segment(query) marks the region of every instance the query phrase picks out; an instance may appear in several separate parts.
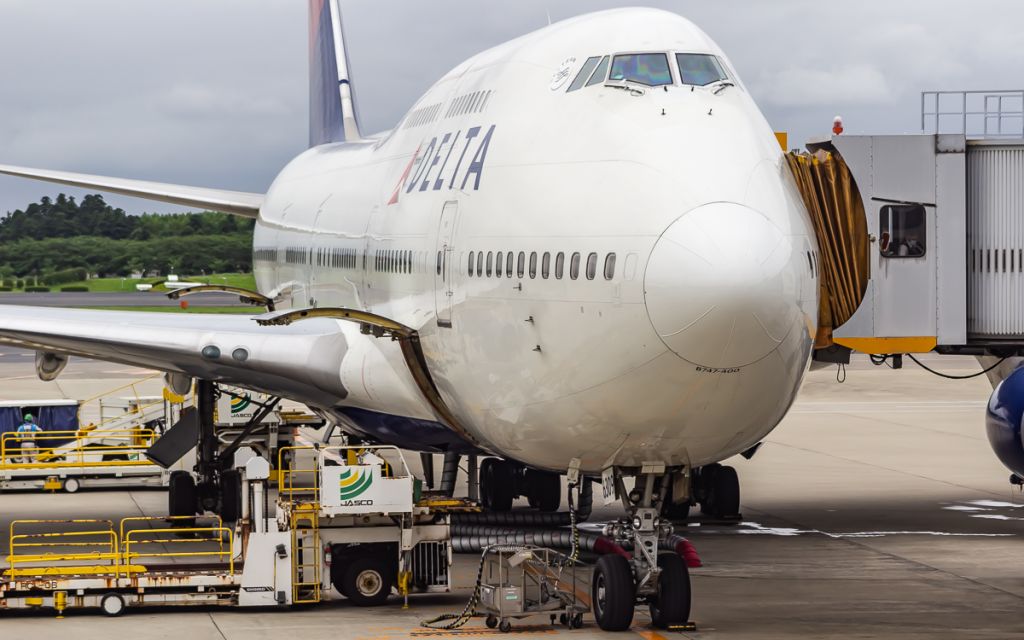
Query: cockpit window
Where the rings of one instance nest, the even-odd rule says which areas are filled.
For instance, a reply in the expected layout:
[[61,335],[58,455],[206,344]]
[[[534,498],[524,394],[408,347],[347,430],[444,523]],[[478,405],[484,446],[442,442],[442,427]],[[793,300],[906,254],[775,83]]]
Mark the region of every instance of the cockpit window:
[[673,83],[667,55],[663,53],[649,53],[647,54],[631,54],[615,55],[613,62],[609,80],[620,82],[632,82],[649,86],[656,86],[669,85]]
[[598,56],[588,58],[582,66],[579,72],[568,89],[567,92],[575,91],[583,87],[584,85],[590,77],[593,71],[600,61],[600,56]]
[[687,85],[705,86],[709,84],[727,79],[728,77],[717,57],[707,54],[685,53],[677,53],[676,57],[681,77],[682,84]]
[[588,87],[604,82],[608,74],[608,69],[610,60],[610,56],[604,56],[596,70],[593,73],[586,85]]

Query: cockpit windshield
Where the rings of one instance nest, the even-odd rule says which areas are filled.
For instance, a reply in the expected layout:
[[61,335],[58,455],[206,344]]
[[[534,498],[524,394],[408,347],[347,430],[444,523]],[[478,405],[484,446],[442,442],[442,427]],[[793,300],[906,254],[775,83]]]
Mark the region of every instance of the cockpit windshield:
[[688,53],[678,53],[676,56],[682,84],[687,85],[705,86],[712,83],[726,80],[728,77],[717,57],[708,54]]
[[643,54],[624,54],[615,56],[613,61],[609,80],[615,82],[632,82],[649,86],[673,85],[672,76],[667,55],[663,53],[645,53]]

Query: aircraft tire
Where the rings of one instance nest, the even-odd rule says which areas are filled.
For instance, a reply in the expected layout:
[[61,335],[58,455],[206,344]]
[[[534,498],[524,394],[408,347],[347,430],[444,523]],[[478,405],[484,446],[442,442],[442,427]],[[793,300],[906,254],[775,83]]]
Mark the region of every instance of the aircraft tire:
[[221,478],[220,490],[221,494],[220,499],[220,516],[224,522],[236,522],[241,516],[241,476],[238,470],[233,469],[222,473]]
[[196,484],[190,472],[178,470],[171,473],[169,478],[168,493],[168,512],[171,517],[192,516],[196,515],[197,497]]
[[737,471],[731,466],[722,466],[716,470],[709,483],[708,498],[706,505],[708,514],[716,518],[736,517],[740,513],[740,487]]
[[558,510],[561,504],[561,478],[560,474],[529,469],[525,472],[530,506],[538,509],[543,512],[554,512]]
[[658,595],[650,602],[650,613],[652,622],[656,628],[665,629],[673,625],[680,625],[688,622],[691,606],[691,589],[690,580],[686,563],[680,556],[674,553],[667,553],[658,555],[658,565],[661,570],[658,586]]
[[514,464],[507,461],[495,459],[491,467],[488,486],[489,507],[491,511],[506,512],[510,510],[515,497],[515,478],[516,468]]
[[481,506],[485,509],[490,510],[491,506],[491,487],[493,483],[493,464],[497,461],[493,458],[486,458],[480,462],[479,471],[479,491]]
[[593,615],[600,628],[605,631],[623,631],[629,628],[633,620],[635,607],[635,588],[632,570],[629,563],[623,556],[616,554],[602,555],[598,560],[593,574],[592,591]]

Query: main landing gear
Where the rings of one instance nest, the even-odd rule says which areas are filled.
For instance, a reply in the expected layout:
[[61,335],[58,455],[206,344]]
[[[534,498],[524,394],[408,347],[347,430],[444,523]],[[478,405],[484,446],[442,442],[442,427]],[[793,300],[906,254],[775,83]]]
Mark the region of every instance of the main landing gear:
[[481,501],[484,507],[491,511],[509,511],[515,499],[524,495],[532,507],[544,512],[556,512],[561,505],[561,497],[562,489],[561,476],[557,473],[528,469],[514,462],[492,458],[486,458],[481,462],[479,472]]
[[661,629],[685,624],[689,618],[691,603],[690,579],[685,561],[675,552],[659,553],[659,547],[671,547],[672,524],[660,516],[664,499],[670,490],[672,479],[663,463],[644,465],[636,476],[636,487],[627,494],[623,481],[623,471],[617,468],[613,470],[616,492],[622,500],[627,516],[606,526],[604,533],[623,546],[633,548],[632,560],[616,554],[604,555],[598,560],[592,582],[592,608],[597,623],[604,631],[620,631],[628,629],[632,622],[636,605],[648,605],[653,624]]
[[241,476],[238,470],[233,468],[234,454],[239,446],[276,406],[280,399],[274,398],[260,406],[235,440],[222,449],[216,433],[214,414],[219,392],[214,382],[203,380],[196,380],[196,413],[182,419],[194,421],[195,425],[176,424],[171,430],[186,432],[190,426],[195,430],[196,446],[196,463],[193,474],[186,471],[174,471],[169,478],[168,501],[169,515],[178,518],[177,524],[187,526],[189,521],[181,519],[208,512],[217,513],[225,523],[236,522],[241,515]]
[[677,521],[686,519],[689,515],[690,507],[698,504],[702,514],[718,520],[734,520],[740,518],[740,485],[736,470],[732,467],[714,463],[694,470],[690,478],[690,487],[689,498],[677,502],[674,495],[675,483],[669,483],[664,498],[661,515],[670,520]]

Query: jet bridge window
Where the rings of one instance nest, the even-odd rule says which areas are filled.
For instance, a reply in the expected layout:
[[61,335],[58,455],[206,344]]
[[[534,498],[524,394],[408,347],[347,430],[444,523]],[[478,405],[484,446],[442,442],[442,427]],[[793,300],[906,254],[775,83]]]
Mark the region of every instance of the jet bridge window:
[[879,243],[880,255],[887,258],[919,258],[924,256],[926,252],[926,218],[924,206],[915,204],[909,205],[891,205],[883,206],[880,212],[880,222]]
[[585,61],[577,75],[566,92],[572,92],[578,90],[584,86],[601,60],[600,56],[597,56],[589,58]]
[[667,55],[663,53],[650,53],[646,54],[631,54],[615,55],[609,79],[618,82],[632,82],[649,86],[656,86],[669,85],[673,83]]
[[728,77],[717,57],[709,54],[685,53],[676,54],[682,84],[687,85],[705,86],[712,83],[726,80]]

